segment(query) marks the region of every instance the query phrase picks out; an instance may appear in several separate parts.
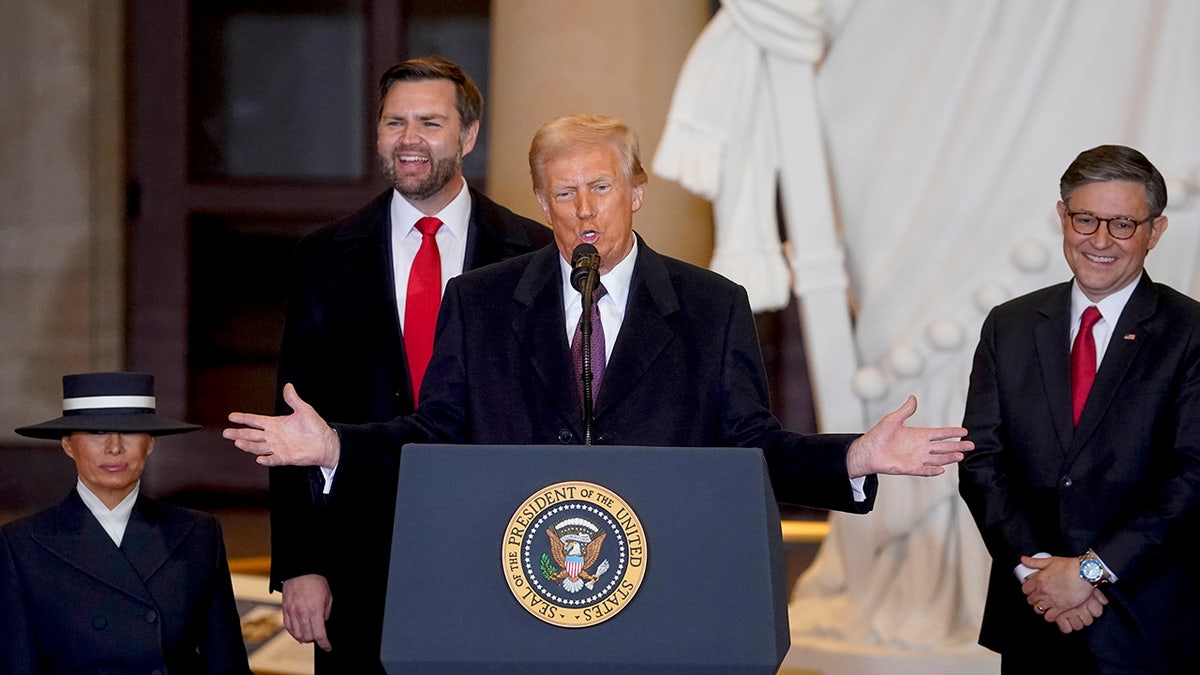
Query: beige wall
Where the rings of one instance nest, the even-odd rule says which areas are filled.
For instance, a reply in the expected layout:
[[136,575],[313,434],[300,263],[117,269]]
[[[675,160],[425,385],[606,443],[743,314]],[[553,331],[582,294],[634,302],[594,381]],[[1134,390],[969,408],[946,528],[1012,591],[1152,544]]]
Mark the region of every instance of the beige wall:
[[[531,191],[527,160],[529,142],[539,125],[555,116],[579,112],[604,113],[622,118],[639,133],[643,160],[648,171],[664,124],[674,85],[689,48],[708,21],[707,0],[607,0],[603,2],[548,0],[493,0],[491,10],[493,23],[490,110],[489,194],[498,201],[542,222],[544,218]],[[712,251],[711,209],[706,201],[651,173],[644,206],[635,220],[635,228],[657,251],[706,266]]]
[[0,402],[0,439],[13,438],[12,427],[42,421],[61,409],[61,373],[121,366],[123,301],[121,140],[122,6],[121,0],[4,0],[0,2]]

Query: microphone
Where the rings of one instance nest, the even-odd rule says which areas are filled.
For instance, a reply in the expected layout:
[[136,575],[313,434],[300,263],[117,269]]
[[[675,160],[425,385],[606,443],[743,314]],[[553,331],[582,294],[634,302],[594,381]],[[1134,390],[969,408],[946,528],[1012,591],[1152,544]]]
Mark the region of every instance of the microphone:
[[588,288],[595,288],[598,283],[600,257],[597,250],[592,244],[582,243],[574,249],[572,256],[572,270],[570,276],[571,286],[583,294],[584,280],[590,280]]
[[581,294],[581,305],[582,313],[580,317],[579,331],[583,346],[581,355],[580,382],[583,402],[584,440],[585,445],[592,445],[593,409],[592,390],[593,374],[590,348],[592,333],[591,313],[593,300],[593,291],[599,284],[599,272],[600,256],[594,245],[582,242],[573,250],[570,278],[571,286]]

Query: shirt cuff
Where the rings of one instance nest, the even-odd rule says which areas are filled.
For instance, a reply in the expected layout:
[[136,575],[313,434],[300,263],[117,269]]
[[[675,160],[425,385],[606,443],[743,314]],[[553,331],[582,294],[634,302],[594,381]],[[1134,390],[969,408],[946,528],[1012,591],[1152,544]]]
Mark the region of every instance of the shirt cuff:
[[850,479],[850,485],[852,492],[853,500],[857,503],[865,502],[867,498],[865,492],[864,488],[866,476],[860,476],[855,478]]
[[324,485],[322,491],[323,495],[329,495],[331,490],[332,481],[336,472],[336,467],[332,468],[321,466],[319,468],[322,474],[324,481]]
[[[1040,571],[1022,564],[1018,564],[1014,569],[1014,573],[1018,580],[1022,584],[1030,577]],[[1045,552],[1039,552],[1031,556],[1035,558],[1046,558],[1051,557],[1049,553]]]

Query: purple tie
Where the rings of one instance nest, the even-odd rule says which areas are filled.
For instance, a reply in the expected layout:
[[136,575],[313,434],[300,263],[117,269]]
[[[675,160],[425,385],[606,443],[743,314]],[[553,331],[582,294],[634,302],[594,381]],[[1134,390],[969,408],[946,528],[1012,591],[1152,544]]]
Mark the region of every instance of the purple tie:
[[[593,377],[591,387],[592,401],[596,400],[605,368],[605,341],[603,328],[599,311],[599,300],[607,294],[605,287],[601,284],[594,290],[590,315],[591,317],[592,331],[590,345],[591,361]],[[583,317],[581,316],[573,337],[571,345],[571,354],[576,376],[577,385],[581,402],[583,399],[582,371],[583,367],[583,344],[581,328]]]

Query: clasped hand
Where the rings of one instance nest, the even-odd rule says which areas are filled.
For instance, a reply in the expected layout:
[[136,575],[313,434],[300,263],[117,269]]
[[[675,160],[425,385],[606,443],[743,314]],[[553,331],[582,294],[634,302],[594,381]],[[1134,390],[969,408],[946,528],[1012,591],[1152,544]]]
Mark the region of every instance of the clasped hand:
[[1056,556],[1039,558],[1021,556],[1021,563],[1037,571],[1026,579],[1021,588],[1030,606],[1048,622],[1055,623],[1063,634],[1080,630],[1091,625],[1096,618],[1100,617],[1108,600],[1101,591],[1082,579],[1079,574],[1079,562],[1077,558]]

